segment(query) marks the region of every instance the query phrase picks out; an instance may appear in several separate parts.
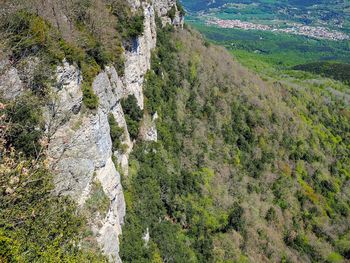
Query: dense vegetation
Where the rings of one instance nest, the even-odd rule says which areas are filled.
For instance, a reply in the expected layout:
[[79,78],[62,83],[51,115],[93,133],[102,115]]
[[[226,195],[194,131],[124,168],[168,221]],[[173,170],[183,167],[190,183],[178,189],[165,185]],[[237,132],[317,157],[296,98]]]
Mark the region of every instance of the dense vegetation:
[[126,123],[127,123],[128,131],[132,140],[136,139],[138,135],[142,117],[143,117],[143,112],[138,105],[136,97],[133,95],[131,95],[126,98],[121,100],[121,103],[125,117]]
[[[158,44],[152,58],[152,68],[147,75],[145,86],[145,110],[150,113],[158,112],[157,128],[159,139],[156,143],[138,143],[130,159],[130,175],[123,179],[127,208],[127,214],[121,242],[121,256],[124,262],[304,262],[340,262],[349,258],[350,246],[350,219],[349,172],[350,154],[348,146],[350,137],[349,104],[341,92],[346,92],[346,87],[323,79],[312,81],[313,75],[304,75],[302,79],[295,73],[266,77],[266,82],[235,63],[225,51],[209,44],[193,31],[174,32],[169,28],[158,32]],[[143,239],[149,233],[150,239]]]
[[279,0],[219,0],[210,2],[203,0],[182,0],[185,7],[193,14],[202,12],[226,19],[239,19],[245,21],[250,21],[261,22],[265,24],[278,24],[282,25],[289,22],[291,23],[296,22],[311,25],[326,25],[333,28],[337,28],[341,25],[342,30],[349,32],[349,25],[350,20],[348,14],[349,2],[345,0],[339,0],[331,2],[323,0],[291,0],[287,1]]
[[314,62],[316,63],[312,63],[294,66],[292,69],[305,71],[321,75],[327,77],[333,78],[342,82],[350,84],[350,64],[326,62]]
[[[179,32],[170,27],[158,30],[158,44],[152,56],[152,68],[147,74],[144,88],[146,114],[158,113],[157,128],[159,140],[155,142],[137,142],[130,158],[129,176],[123,177],[127,214],[121,240],[120,255],[124,262],[340,262],[350,260],[350,114],[348,86],[303,72],[271,68],[269,61],[257,61],[245,54],[239,58],[258,72],[264,80],[236,63],[228,52],[207,42],[197,33],[189,29]],[[95,216],[107,214],[109,201],[98,181],[94,181],[91,194],[80,214],[71,198],[53,195],[53,183],[44,154],[47,141],[44,135],[45,128],[41,108],[47,103],[53,68],[65,58],[82,70],[84,81],[82,87],[85,107],[93,111],[99,104],[92,88],[92,81],[102,68],[113,62],[123,74],[123,46],[131,50],[134,38],[143,32],[141,9],[134,15],[124,1],[75,1],[60,1],[74,25],[68,28],[57,16],[58,26],[54,26],[47,13],[11,9],[1,21],[1,31],[8,41],[3,43],[14,65],[23,76],[24,68],[37,59],[33,77],[25,81],[27,91],[14,101],[1,100],[0,107],[0,175],[0,262],[105,262],[105,258],[101,256],[87,222]],[[143,113],[133,95],[121,101],[131,139],[137,140]],[[109,115],[110,133],[114,150],[120,149],[124,130],[119,128],[113,115]],[[43,1],[17,1],[35,8]],[[282,66],[291,66],[296,60],[293,54],[293,63],[281,61]],[[110,30],[101,32],[101,25]]]

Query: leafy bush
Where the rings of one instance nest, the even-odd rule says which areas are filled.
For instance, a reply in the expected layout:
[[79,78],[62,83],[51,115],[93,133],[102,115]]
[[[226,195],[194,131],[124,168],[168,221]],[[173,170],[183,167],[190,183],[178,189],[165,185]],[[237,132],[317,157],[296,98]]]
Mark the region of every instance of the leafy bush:
[[176,13],[176,7],[174,6],[172,6],[170,10],[167,12],[167,16],[172,20],[174,20]]
[[87,54],[96,61],[96,63],[101,67],[105,67],[103,66],[107,65],[113,61],[113,55],[106,51],[106,50],[102,45],[100,42],[96,42],[94,46],[87,50]]
[[132,14],[130,7],[126,2],[122,1],[114,1],[111,5],[112,12],[117,18],[117,29],[124,39],[125,40],[130,40],[130,38],[134,38],[143,34],[144,28],[144,19],[143,10],[137,10],[136,14]]
[[121,144],[122,137],[124,134],[124,128],[118,126],[118,124],[115,119],[113,114],[111,112],[108,116],[108,120],[110,128],[110,134],[112,141],[112,150],[115,151],[119,150],[120,149],[122,145]]
[[41,114],[41,106],[37,98],[33,95],[29,93],[23,96],[8,104],[7,105],[4,111],[6,119],[9,123],[8,126],[8,130],[5,137],[7,143],[7,147],[13,146],[17,151],[22,153],[29,157],[35,157],[39,155],[42,150],[42,146],[40,144],[40,140],[43,133],[43,128],[44,123]]
[[136,97],[133,95],[131,95],[121,101],[121,104],[124,112],[127,125],[130,136],[132,139],[136,139],[138,135],[140,124],[140,122],[143,116],[143,112],[138,106]]
[[230,228],[231,226],[234,230],[239,231],[243,231],[244,229],[244,222],[243,217],[244,209],[240,206],[237,204],[236,203],[233,209],[229,215],[228,223],[227,227]]
[[350,240],[349,238],[350,234],[348,233],[347,233],[336,241],[336,247],[339,252],[344,258],[349,259],[350,259]]
[[86,57],[83,49],[76,46],[67,42],[62,39],[61,39],[59,43],[61,48],[62,49],[64,53],[64,57],[66,58],[69,63],[74,63],[74,62],[78,63],[79,66],[84,59]]
[[99,99],[92,89],[92,86],[84,82],[82,85],[83,97],[83,102],[85,106],[89,109],[93,110],[98,108],[99,103]]
[[130,18],[128,22],[129,25],[126,30],[126,35],[131,38],[134,38],[141,35],[144,31],[144,16],[142,15],[135,15]]
[[89,211],[89,215],[94,215],[98,212],[101,216],[103,218],[105,217],[108,211],[110,204],[110,200],[103,190],[101,183],[97,180],[95,180],[92,185],[90,197],[86,200],[85,204],[85,208]]
[[327,258],[327,262],[330,263],[339,263],[344,262],[344,258],[339,254],[335,252],[332,252]]

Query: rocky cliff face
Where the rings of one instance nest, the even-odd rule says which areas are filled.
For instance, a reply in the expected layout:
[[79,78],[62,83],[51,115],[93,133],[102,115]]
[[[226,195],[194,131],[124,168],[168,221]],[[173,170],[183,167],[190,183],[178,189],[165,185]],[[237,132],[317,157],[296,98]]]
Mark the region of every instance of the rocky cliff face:
[[[156,30],[155,17],[158,13],[164,24],[173,22],[167,16],[168,11],[177,3],[172,0],[156,0],[152,2],[129,1],[134,9],[142,7],[144,11],[144,34],[136,39],[133,51],[126,51],[125,75],[121,77],[117,73],[114,67],[108,67],[96,77],[93,83],[94,92],[99,98],[99,106],[96,112],[88,113],[81,110],[82,99],[81,84],[81,74],[77,68],[65,62],[57,70],[57,87],[53,88],[53,100],[47,111],[47,129],[49,136],[49,143],[48,154],[52,169],[55,175],[56,191],[60,194],[67,194],[73,196],[82,208],[90,195],[94,181],[99,181],[110,201],[110,205],[105,217],[97,214],[91,222],[91,227],[98,242],[105,254],[109,256],[112,261],[120,262],[119,254],[118,237],[121,233],[121,227],[126,212],[120,176],[120,172],[128,174],[128,157],[133,147],[133,143],[130,139],[120,100],[132,94],[137,98],[138,104],[142,109],[144,102],[142,88],[145,74],[150,67],[151,51],[156,46]],[[122,152],[113,152],[108,117],[109,113],[113,114],[119,126],[125,129],[124,143],[128,147]],[[157,133],[155,127],[155,117],[145,116],[141,130],[141,137],[146,140],[157,140]],[[177,18],[172,20],[179,24],[182,19],[177,12]],[[116,166],[121,167],[120,171],[117,171]]]
[[[93,89],[99,100],[99,107],[92,112],[84,110],[82,103],[83,96],[81,87],[82,81],[82,75],[79,69],[65,61],[56,70],[56,84],[51,90],[51,100],[45,110],[46,128],[48,143],[47,155],[54,177],[57,194],[71,195],[83,210],[86,201],[92,194],[94,183],[98,182],[109,200],[108,212],[91,215],[90,224],[96,240],[105,254],[109,256],[111,262],[120,262],[118,237],[122,232],[121,227],[126,213],[120,173],[121,172],[127,176],[128,170],[128,157],[135,142],[131,141],[120,100],[130,95],[134,95],[141,109],[144,105],[144,101],[142,88],[145,74],[150,67],[151,51],[155,48],[157,39],[155,18],[157,14],[164,24],[172,23],[177,26],[182,26],[183,19],[178,12],[175,0],[155,0],[151,1],[127,0],[134,10],[142,8],[144,12],[144,33],[135,40],[133,49],[125,53],[125,76],[119,76],[113,66],[105,68],[93,81]],[[16,69],[6,59],[0,59],[0,91],[6,99],[12,99],[21,94],[24,86]],[[119,126],[124,128],[125,134],[123,143],[127,147],[121,152],[113,152],[108,119],[109,114],[113,114]],[[145,116],[140,131],[140,137],[145,140],[157,140],[157,132],[155,126],[156,116]],[[172,8],[176,10],[176,16],[172,20],[168,17],[168,13]],[[116,167],[120,168],[118,172]]]

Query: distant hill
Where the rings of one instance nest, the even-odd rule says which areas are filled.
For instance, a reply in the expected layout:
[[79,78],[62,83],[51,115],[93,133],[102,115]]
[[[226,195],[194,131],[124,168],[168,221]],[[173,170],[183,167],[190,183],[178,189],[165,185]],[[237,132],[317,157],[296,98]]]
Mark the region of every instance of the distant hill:
[[183,0],[181,1],[189,10],[194,12],[208,9],[209,8],[216,8],[228,3],[245,4],[253,4],[274,5],[283,6],[285,5],[301,7],[306,7],[314,5],[334,5],[335,2],[340,3],[347,3],[343,0],[333,1],[332,2],[321,0],[292,0],[288,1],[284,0],[276,1],[257,0],[259,1],[245,0],[189,0]]
[[350,84],[350,64],[341,63],[333,62],[317,62],[313,63],[309,63],[296,66],[292,69],[299,70],[310,72],[335,79],[344,82],[348,84]]

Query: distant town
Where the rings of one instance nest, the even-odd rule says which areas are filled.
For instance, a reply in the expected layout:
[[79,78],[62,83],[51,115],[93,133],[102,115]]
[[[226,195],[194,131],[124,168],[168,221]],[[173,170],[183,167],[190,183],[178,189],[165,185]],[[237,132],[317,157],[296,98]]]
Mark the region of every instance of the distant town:
[[301,35],[318,39],[324,39],[337,41],[342,40],[346,40],[350,39],[350,37],[342,32],[330,30],[324,27],[319,27],[308,26],[300,24],[294,23],[285,28],[280,28],[268,25],[258,24],[236,20],[224,20],[216,18],[211,18],[206,21],[208,25],[214,25],[223,28],[236,28],[246,30],[258,30],[276,32],[281,32],[298,35]]

